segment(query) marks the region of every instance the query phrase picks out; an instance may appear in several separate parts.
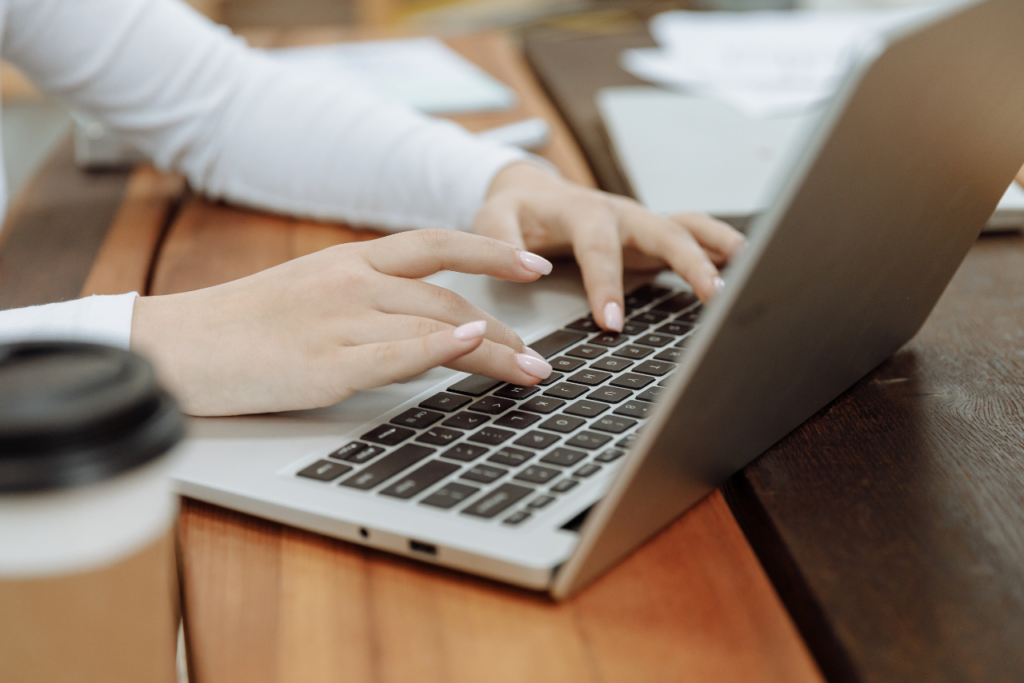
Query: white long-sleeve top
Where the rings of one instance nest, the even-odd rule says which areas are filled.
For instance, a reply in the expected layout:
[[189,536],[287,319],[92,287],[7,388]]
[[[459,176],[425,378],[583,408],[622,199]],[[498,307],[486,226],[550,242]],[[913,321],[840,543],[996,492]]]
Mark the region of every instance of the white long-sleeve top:
[[[393,230],[432,227],[468,229],[495,174],[506,165],[525,156],[521,151],[480,140],[456,126],[383,102],[365,91],[326,81],[276,61],[206,19],[179,0],[0,0],[0,52],[43,90],[123,134],[161,168],[183,171],[193,187],[209,196],[271,211]],[[128,348],[135,294],[90,298],[0,312],[0,341],[31,338],[59,338],[97,341]],[[0,214],[6,211],[6,199],[0,177]]]

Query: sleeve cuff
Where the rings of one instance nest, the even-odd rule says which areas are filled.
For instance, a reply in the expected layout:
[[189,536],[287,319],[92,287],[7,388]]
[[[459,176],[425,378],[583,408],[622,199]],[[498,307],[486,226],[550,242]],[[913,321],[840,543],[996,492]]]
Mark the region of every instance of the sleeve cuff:
[[138,294],[133,292],[128,294],[105,296],[92,296],[71,301],[0,311],[0,342],[43,340],[66,340],[98,343],[125,349],[129,349],[134,302]]

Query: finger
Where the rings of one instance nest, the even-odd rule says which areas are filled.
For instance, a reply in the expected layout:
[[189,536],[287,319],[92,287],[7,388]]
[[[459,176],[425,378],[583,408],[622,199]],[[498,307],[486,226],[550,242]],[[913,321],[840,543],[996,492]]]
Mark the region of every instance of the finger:
[[725,265],[742,247],[746,241],[743,235],[728,224],[701,213],[680,213],[669,216],[671,220],[690,232],[701,246],[707,251],[716,265]]
[[1024,167],[1022,167],[1016,178],[1017,181],[1020,185],[1024,186]]
[[419,278],[444,270],[449,270],[472,274],[483,274],[518,282],[530,282],[551,272],[552,264],[544,258],[495,239],[449,230],[432,229],[407,232],[360,244],[361,253],[370,265],[379,272],[400,277]]
[[623,216],[621,220],[628,227],[629,237],[642,252],[662,258],[693,287],[695,294],[703,301],[708,301],[724,284],[716,267],[691,233],[680,225],[666,218],[649,212],[638,204],[623,204],[621,209]]
[[[485,339],[491,342],[506,346],[516,353],[524,353],[526,348],[520,337],[512,330],[481,310],[465,301],[470,314],[448,315],[437,311],[435,316],[425,311],[419,311],[413,306],[406,306],[400,311],[381,309],[381,313],[371,317],[368,324],[348,332],[347,337],[356,343],[369,343],[395,340],[426,335],[459,326],[474,320],[484,320],[487,324]],[[475,317],[470,312],[477,312]]]
[[604,330],[622,331],[624,323],[624,298],[622,278],[622,244],[614,212],[595,209],[588,211],[575,211],[570,215],[562,214],[559,218],[567,233],[571,235],[573,251],[581,270],[585,289],[595,320]]
[[502,241],[524,250],[525,246],[519,218],[514,205],[499,205],[486,204],[478,213],[474,220],[473,227],[473,233],[482,236]]
[[383,386],[412,377],[438,366],[449,364],[478,348],[483,343],[486,326],[485,321],[475,321],[459,327],[413,338],[348,347],[347,351],[352,355],[344,364],[345,380],[351,390],[355,391]]

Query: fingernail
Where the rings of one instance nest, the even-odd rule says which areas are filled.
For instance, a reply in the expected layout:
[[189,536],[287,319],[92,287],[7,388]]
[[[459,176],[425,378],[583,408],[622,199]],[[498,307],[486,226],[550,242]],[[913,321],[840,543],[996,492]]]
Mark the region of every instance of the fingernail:
[[540,354],[531,348],[527,347],[524,347],[524,353],[533,357],[539,360],[546,362],[545,358]]
[[720,292],[724,289],[725,285],[725,281],[720,277],[717,276],[713,278],[713,285],[715,289],[716,293]]
[[525,354],[515,354],[516,362],[520,369],[532,376],[543,380],[550,376],[553,367],[545,361],[534,358]]
[[624,318],[622,308],[615,302],[608,302],[604,309],[604,319],[606,327],[617,332],[622,332],[624,324]]
[[526,251],[520,250],[518,254],[521,264],[528,270],[543,275],[547,275],[552,272],[553,266],[548,260],[538,255]]
[[486,333],[487,321],[481,320],[464,324],[453,330],[452,334],[454,338],[460,341],[467,341],[481,337]]

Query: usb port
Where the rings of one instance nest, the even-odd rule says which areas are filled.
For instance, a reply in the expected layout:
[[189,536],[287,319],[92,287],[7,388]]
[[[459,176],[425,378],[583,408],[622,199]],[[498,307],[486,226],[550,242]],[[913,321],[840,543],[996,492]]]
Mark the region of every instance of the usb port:
[[412,540],[409,540],[409,547],[411,551],[427,554],[433,556],[437,556],[437,549],[435,545]]

